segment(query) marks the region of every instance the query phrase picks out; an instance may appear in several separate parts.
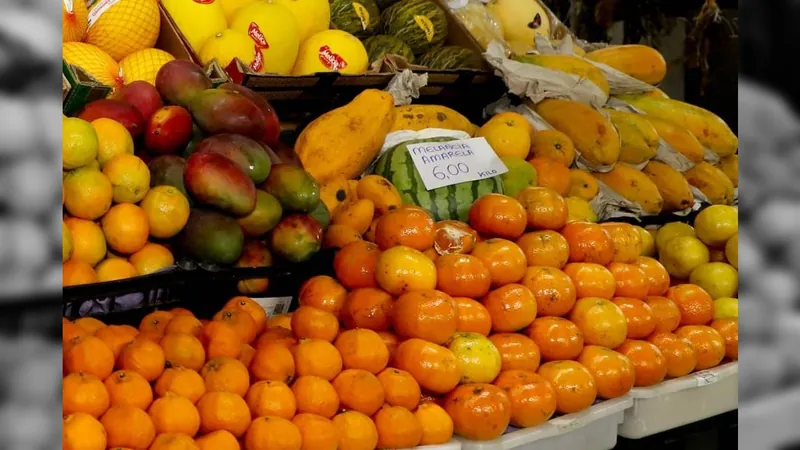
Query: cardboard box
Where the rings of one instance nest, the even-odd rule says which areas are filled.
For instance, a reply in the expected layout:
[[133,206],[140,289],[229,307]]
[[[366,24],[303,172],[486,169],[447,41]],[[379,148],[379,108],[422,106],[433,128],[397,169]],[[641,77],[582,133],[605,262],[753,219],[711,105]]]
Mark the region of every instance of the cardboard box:
[[70,64],[62,60],[62,105],[63,113],[68,116],[76,114],[87,104],[93,101],[106,98],[112,90],[111,87],[103,85],[92,77],[79,67]]

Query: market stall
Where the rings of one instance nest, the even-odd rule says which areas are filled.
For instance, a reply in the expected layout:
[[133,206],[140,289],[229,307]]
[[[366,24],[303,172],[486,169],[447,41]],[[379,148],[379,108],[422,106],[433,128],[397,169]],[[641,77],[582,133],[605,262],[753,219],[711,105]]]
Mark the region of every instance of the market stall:
[[668,65],[655,47],[583,42],[538,0],[477,2],[397,1],[134,0],[64,1],[63,267],[64,439],[76,448],[227,449],[263,450],[412,448],[605,450],[714,418],[738,408],[738,137],[715,113],[668,97],[659,87]]

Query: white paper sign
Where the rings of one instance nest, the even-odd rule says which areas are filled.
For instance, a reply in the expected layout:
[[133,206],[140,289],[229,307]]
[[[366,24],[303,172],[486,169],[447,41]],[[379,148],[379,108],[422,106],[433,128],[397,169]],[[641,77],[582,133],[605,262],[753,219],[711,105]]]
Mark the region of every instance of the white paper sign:
[[461,140],[412,144],[407,147],[417,170],[420,175],[427,190],[432,190],[437,188],[471,181],[475,181],[493,177],[508,172],[507,168],[486,140],[480,137]]
[[699,371],[694,374],[696,378],[697,382],[697,386],[705,386],[713,383],[717,381],[717,377],[716,374],[708,371]]
[[280,297],[258,298],[251,298],[264,309],[268,317],[272,317],[278,315],[288,313],[291,305],[292,297]]

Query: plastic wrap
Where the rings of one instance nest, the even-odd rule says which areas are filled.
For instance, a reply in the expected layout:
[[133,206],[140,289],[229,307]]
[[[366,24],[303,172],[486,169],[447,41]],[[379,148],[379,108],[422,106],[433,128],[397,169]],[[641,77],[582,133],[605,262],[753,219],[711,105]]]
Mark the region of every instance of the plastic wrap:
[[[450,11],[485,51],[492,41],[501,41],[505,46],[502,26],[492,12],[484,6],[484,3],[478,0],[450,0],[447,4]],[[510,55],[510,49],[506,48],[507,54]]]

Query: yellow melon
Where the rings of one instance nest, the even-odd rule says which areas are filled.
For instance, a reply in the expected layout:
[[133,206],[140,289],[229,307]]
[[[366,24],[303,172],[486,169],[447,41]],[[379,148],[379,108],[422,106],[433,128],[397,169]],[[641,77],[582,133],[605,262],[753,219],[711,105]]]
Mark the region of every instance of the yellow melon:
[[321,72],[337,71],[344,74],[361,74],[367,70],[369,61],[367,53],[361,41],[349,33],[339,30],[325,30],[310,37],[301,45],[296,63],[292,71],[292,75],[306,75]]
[[226,19],[229,24],[232,22],[234,16],[238,10],[247,5],[253,2],[259,0],[217,0],[220,4],[223,10]]
[[201,62],[206,65],[215,59],[223,68],[228,66],[234,58],[237,58],[243,63],[248,65],[253,69],[256,51],[258,50],[253,41],[246,34],[239,31],[228,29],[223,32],[218,34],[207,40],[199,54]]
[[299,46],[299,30],[297,22],[291,11],[284,6],[261,1],[250,4],[240,9],[235,15],[229,29],[248,34],[260,51],[252,65],[254,71],[264,73],[276,73],[282,75],[290,74],[296,58]]
[[121,73],[123,77],[125,84],[129,84],[135,81],[145,81],[151,84],[155,85],[155,79],[158,72],[164,64],[175,59],[170,53],[157,49],[146,49],[134,53],[124,58],[120,63]]
[[89,25],[85,41],[96,46],[105,51],[117,61],[137,51],[154,47],[160,31],[160,17],[157,2],[150,0],[99,0],[93,4],[89,11]]
[[171,17],[186,40],[195,51],[199,52],[206,40],[226,29],[227,25],[223,8],[220,2],[216,0],[200,2],[193,0],[161,0],[162,4]]
[[299,40],[301,43],[311,36],[319,32],[329,29],[330,21],[330,4],[328,0],[272,0],[273,3],[279,4],[287,7],[294,14],[299,26]]
[[84,0],[62,0],[62,42],[82,41],[86,33],[88,26],[88,9]]
[[538,34],[551,39],[552,25],[547,10],[539,0],[490,0],[486,5],[487,9],[494,15],[502,27],[505,39],[513,51],[518,54],[523,54],[529,50],[535,50],[535,35]]
[[62,50],[64,60],[68,63],[79,67],[96,80],[102,84],[116,89],[120,88],[124,85],[124,81],[120,75],[120,68],[118,63],[108,54],[99,48],[93,45],[80,42],[68,42],[63,44]]

